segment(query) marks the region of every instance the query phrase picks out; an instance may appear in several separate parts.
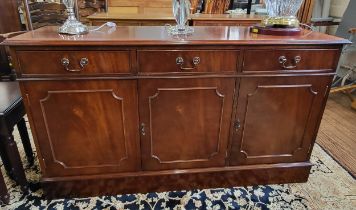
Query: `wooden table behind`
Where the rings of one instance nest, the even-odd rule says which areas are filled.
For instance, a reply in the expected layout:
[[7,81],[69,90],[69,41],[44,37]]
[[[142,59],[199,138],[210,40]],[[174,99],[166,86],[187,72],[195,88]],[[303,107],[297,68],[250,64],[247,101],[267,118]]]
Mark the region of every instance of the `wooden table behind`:
[[[109,21],[114,22],[120,26],[161,26],[167,24],[175,24],[175,20],[172,14],[126,14],[104,13],[98,13],[87,17],[90,21],[91,25],[98,26],[103,24]],[[189,21],[189,25],[198,26],[250,26],[261,22],[264,16],[254,15],[240,15],[218,14],[195,14],[190,16]]]

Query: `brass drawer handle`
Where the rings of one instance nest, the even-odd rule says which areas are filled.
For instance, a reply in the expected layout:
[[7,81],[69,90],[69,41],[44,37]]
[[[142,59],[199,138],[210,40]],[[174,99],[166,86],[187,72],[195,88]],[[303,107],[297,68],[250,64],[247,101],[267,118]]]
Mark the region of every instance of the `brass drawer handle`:
[[193,70],[197,67],[200,62],[200,57],[194,57],[192,61],[192,64],[195,66],[191,67],[186,67],[182,66],[184,65],[184,59],[181,57],[177,57],[176,60],[176,64],[179,65],[180,65],[180,69],[183,70]]
[[90,63],[89,62],[88,58],[81,58],[80,63],[79,61],[80,66],[80,69],[71,69],[69,68],[70,62],[68,58],[62,58],[61,61],[61,63],[65,70],[71,72],[79,72],[83,70],[85,66],[86,66]]
[[295,56],[292,61],[292,65],[287,66],[286,64],[288,60],[287,59],[285,56],[280,56],[279,59],[279,63],[283,65],[281,66],[286,69],[292,69],[296,68],[298,63],[301,61],[301,57],[299,56]]

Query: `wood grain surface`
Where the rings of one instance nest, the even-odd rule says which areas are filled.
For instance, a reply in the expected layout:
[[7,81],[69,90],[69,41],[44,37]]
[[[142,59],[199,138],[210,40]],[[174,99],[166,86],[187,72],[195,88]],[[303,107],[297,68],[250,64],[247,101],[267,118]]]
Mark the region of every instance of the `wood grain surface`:
[[[314,32],[304,31],[302,36],[284,37],[251,34],[247,27],[195,27],[195,33],[190,36],[177,37],[169,35],[163,27],[117,27],[116,30],[95,32],[78,36],[64,36],[57,33],[56,27],[48,27],[30,32],[8,40],[17,72],[29,73],[19,75],[21,90],[23,94],[41,165],[42,181],[47,196],[77,196],[158,191],[257,184],[303,182],[307,180],[311,164],[309,160],[326,101],[332,77],[335,71],[340,49],[347,40]],[[82,70],[89,74],[53,74],[64,70],[60,59],[67,55],[72,68],[78,68],[78,63],[85,55],[88,61]],[[286,56],[282,63],[261,62],[261,57],[272,58],[277,62],[280,55]],[[24,62],[23,51],[39,55]],[[251,50],[264,51],[254,59],[247,55]],[[112,74],[130,66],[132,74]],[[105,52],[108,59],[96,58],[97,52]],[[288,70],[295,69],[293,73],[280,72],[288,64]],[[319,65],[322,57],[331,61],[323,65]],[[251,72],[245,73],[243,65],[244,61]],[[130,52],[118,57],[115,52]],[[307,55],[300,49],[308,49]],[[315,49],[316,55],[309,52]]]
[[58,27],[54,26],[48,26],[5,40],[5,45],[36,46],[40,45],[51,46],[126,46],[151,45],[155,46],[160,45],[246,45],[285,45],[289,44],[294,45],[308,45],[312,43],[315,45],[337,45],[350,43],[349,41],[342,38],[337,37],[316,32],[311,32],[307,30],[302,31],[301,35],[297,36],[277,36],[253,34],[249,32],[249,27],[207,26],[196,26],[193,34],[189,36],[173,36],[166,32],[165,27],[159,26],[133,26],[117,27],[116,29],[108,31],[90,32],[90,34],[73,36],[67,35],[62,35],[58,34]]
[[317,143],[321,146],[333,157],[345,168],[355,177],[356,175],[356,155],[355,151],[356,147],[356,111],[353,111],[350,107],[350,102],[348,97],[340,93],[330,95],[323,118],[318,135],[318,139]]

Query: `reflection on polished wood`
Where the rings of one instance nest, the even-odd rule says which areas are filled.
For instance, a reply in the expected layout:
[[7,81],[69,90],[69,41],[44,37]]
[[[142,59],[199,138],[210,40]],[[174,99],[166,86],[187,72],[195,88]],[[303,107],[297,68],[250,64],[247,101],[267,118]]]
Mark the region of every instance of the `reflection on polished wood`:
[[311,167],[309,160],[342,47],[349,42],[343,39],[310,31],[303,31],[301,36],[284,37],[250,34],[248,27],[204,26],[195,26],[195,33],[189,36],[171,36],[161,27],[130,26],[75,36],[59,35],[56,27],[46,27],[6,40],[5,44],[10,46],[35,141],[42,173],[42,183],[47,197],[101,195],[106,194],[145,192],[277,183],[303,182],[307,181]]
[[323,45],[350,43],[341,38],[320,33],[304,30],[300,36],[279,36],[251,34],[248,27],[230,27],[226,26],[210,27],[194,27],[195,31],[192,35],[186,36],[171,36],[165,31],[165,27],[158,26],[140,27],[131,26],[123,27],[118,27],[114,30],[104,30],[83,35],[69,36],[71,35],[61,35],[57,33],[58,27],[44,27],[12,38],[5,41],[6,45],[17,45],[28,46],[48,44],[55,46],[66,46],[109,45],[119,45],[123,46],[132,45],[174,45],[178,46],[183,45],[209,45],[213,44],[226,45],[287,45],[300,45],[313,43]]

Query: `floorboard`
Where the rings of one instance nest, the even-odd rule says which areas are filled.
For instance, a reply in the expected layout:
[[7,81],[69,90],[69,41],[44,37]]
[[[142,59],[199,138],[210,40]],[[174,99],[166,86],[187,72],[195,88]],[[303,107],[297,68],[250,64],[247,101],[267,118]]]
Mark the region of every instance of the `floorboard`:
[[356,177],[356,112],[350,108],[350,101],[347,96],[341,93],[331,94],[327,103],[326,107],[319,131],[317,141],[318,144],[324,149],[350,173],[354,177]]

